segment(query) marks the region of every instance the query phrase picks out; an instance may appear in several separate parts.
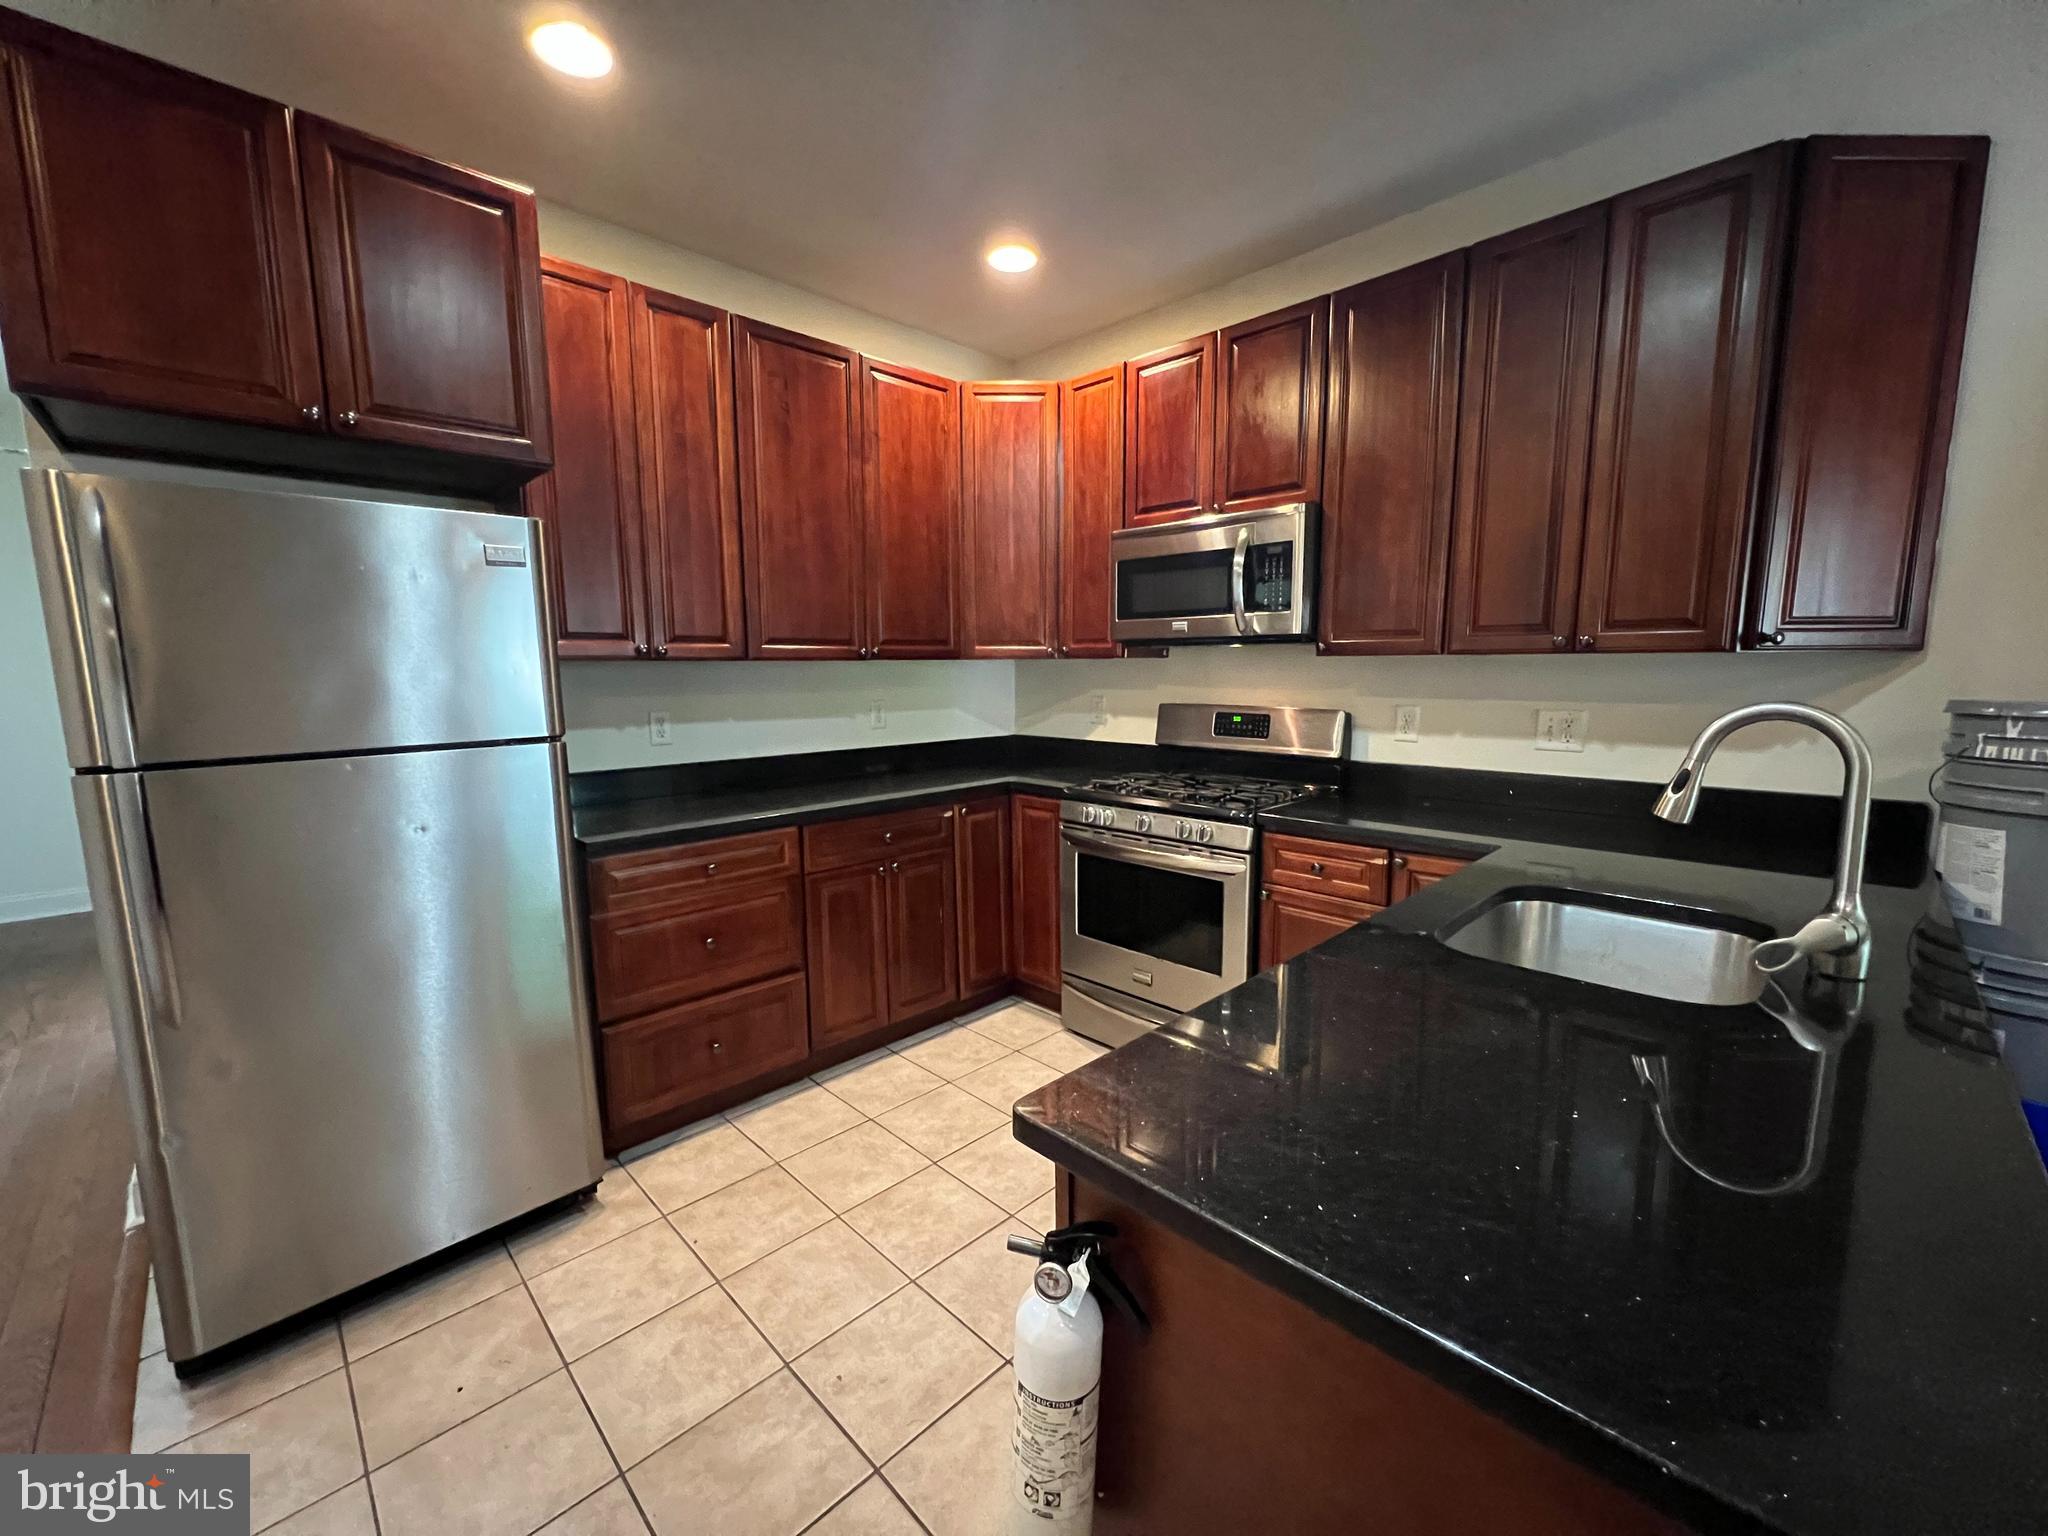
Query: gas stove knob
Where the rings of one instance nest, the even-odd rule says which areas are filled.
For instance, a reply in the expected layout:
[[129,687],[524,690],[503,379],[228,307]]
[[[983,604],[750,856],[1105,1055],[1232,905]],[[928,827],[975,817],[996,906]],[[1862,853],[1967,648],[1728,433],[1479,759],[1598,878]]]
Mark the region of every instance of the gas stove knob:
[[1100,824],[1106,828],[1115,827],[1117,816],[1114,808],[1105,807],[1101,809]]
[[1196,827],[1195,832],[1196,839],[1199,843],[1206,844],[1213,841],[1215,829],[1212,825],[1203,824]]
[[1195,831],[1193,824],[1183,818],[1175,823],[1175,833],[1179,838],[1186,839],[1191,838]]
[[1093,805],[1084,805],[1082,809],[1082,818],[1084,825],[1091,826],[1099,824],[1101,817],[1101,809]]
[[1148,814],[1140,814],[1136,820],[1136,830],[1140,833],[1148,833],[1152,830],[1153,822],[1152,816]]

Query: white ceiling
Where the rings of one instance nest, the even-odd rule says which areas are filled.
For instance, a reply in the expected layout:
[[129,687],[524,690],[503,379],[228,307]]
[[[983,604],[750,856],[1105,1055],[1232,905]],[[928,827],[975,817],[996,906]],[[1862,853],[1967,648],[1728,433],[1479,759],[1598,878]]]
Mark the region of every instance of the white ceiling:
[[[27,10],[461,162],[533,184],[545,198],[1004,358],[1020,357],[1266,265],[1626,126],[1674,97],[1830,35],[1929,10],[1945,0],[908,0],[600,0],[551,6],[519,0],[11,0]],[[614,40],[621,65],[610,81],[583,87],[541,70],[523,48],[527,24],[580,13]],[[1025,231],[1045,252],[1037,274],[1005,281],[978,260],[990,233]]]

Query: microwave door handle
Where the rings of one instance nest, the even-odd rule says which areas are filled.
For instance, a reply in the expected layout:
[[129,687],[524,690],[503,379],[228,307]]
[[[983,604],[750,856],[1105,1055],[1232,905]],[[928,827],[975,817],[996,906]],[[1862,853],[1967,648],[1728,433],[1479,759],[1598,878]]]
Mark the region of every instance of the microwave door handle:
[[1251,634],[1251,628],[1245,605],[1244,588],[1253,529],[1248,525],[1240,527],[1237,532],[1231,570],[1231,606],[1236,629],[1241,636]]
[[1102,834],[1071,827],[1061,827],[1063,839],[1074,847],[1097,850],[1122,861],[1170,871],[1233,876],[1247,873],[1249,860],[1220,857],[1190,851],[1148,848]]

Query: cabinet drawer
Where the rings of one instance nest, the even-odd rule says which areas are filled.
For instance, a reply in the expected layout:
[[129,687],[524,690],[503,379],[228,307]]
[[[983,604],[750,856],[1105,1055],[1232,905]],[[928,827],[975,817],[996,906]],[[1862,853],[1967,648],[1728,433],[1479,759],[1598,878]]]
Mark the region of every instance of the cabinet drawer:
[[793,878],[728,891],[717,905],[708,906],[694,896],[676,905],[603,915],[592,922],[592,965],[599,1020],[625,1019],[646,1010],[706,995],[803,965],[801,882]]
[[877,863],[935,849],[950,849],[953,832],[954,810],[950,804],[804,827],[804,868],[809,874],[864,863]]
[[656,905],[666,906],[694,893],[700,903],[721,899],[724,893],[741,882],[773,876],[795,876],[798,872],[798,833],[793,827],[592,860],[588,881],[590,910],[594,915]]
[[1268,887],[1295,890],[1377,906],[1388,901],[1388,850],[1270,834],[1262,839],[1263,884]]
[[607,1125],[614,1130],[656,1117],[781,1068],[801,1063],[809,1053],[806,988],[803,976],[796,973],[601,1029]]

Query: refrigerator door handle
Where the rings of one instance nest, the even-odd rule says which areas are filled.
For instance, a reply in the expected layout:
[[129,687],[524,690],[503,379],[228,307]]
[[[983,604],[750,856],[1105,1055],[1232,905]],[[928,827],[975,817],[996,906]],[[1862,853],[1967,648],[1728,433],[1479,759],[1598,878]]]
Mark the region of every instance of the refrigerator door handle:
[[98,487],[88,487],[76,497],[68,495],[65,479],[55,471],[23,476],[33,494],[29,497],[31,532],[51,546],[38,564],[45,577],[45,603],[60,694],[74,767],[133,768],[137,762],[129,689],[104,498]]

